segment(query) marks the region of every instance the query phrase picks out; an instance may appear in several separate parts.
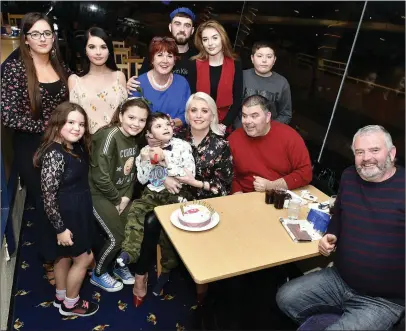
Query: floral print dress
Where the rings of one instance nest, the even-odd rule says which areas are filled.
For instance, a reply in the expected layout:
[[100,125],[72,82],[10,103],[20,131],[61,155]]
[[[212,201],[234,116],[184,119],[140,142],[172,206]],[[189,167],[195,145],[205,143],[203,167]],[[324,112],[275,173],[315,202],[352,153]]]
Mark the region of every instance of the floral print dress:
[[183,128],[176,133],[176,137],[183,139],[191,144],[192,150],[196,165],[196,180],[208,182],[210,186],[210,190],[209,191],[199,188],[191,187],[191,192],[195,199],[203,199],[229,195],[231,191],[231,187],[233,176],[233,170],[232,157],[228,142],[227,141],[210,130],[206,136],[197,146],[194,144],[194,140],[189,128]]
[[123,101],[127,99],[127,90],[119,83],[119,71],[117,71],[116,79],[114,81],[111,85],[98,92],[89,93],[81,80],[83,80],[77,76],[74,77],[76,82],[73,88],[70,92],[70,101],[78,104],[83,107],[87,114],[89,119],[90,131],[91,134],[95,133],[99,128],[109,124],[113,115],[117,108]]

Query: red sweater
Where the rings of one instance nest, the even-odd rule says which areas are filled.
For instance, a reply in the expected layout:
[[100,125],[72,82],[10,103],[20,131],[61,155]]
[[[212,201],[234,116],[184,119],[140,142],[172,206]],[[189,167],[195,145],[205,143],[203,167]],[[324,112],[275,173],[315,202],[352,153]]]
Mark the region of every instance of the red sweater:
[[271,129],[265,136],[257,137],[249,137],[241,127],[231,134],[229,138],[230,147],[233,157],[234,173],[234,177],[232,185],[232,193],[240,191],[245,193],[254,191],[253,183],[255,175],[272,181],[281,178],[285,180],[289,189],[295,189],[306,185],[310,183],[312,179],[312,167],[308,151],[302,138],[296,131],[286,124],[273,121],[271,123]]

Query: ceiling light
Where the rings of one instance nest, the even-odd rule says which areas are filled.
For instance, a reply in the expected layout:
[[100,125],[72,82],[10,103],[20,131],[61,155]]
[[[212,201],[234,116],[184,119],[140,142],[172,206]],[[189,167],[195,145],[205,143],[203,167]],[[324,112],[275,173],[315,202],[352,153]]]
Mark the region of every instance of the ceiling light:
[[314,18],[314,16],[311,17]]
[[372,19],[372,17],[369,18]]
[[385,39],[383,38],[378,38],[382,41],[385,41]]
[[335,12],[339,12],[339,9],[335,9]]
[[90,5],[89,6],[89,10],[92,11],[97,11],[98,9],[98,7],[96,5],[92,4]]
[[295,13],[299,14],[299,11],[298,10],[294,10]]
[[315,35],[318,36],[318,34]]

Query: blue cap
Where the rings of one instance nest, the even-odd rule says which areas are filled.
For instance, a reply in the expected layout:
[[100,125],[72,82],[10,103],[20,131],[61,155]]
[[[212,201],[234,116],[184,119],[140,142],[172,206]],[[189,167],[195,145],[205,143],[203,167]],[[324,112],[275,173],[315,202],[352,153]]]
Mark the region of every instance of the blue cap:
[[176,9],[170,13],[170,17],[171,21],[172,21],[176,14],[181,13],[187,14],[187,15],[191,17],[193,23],[195,20],[195,15],[190,9],[185,7],[181,7]]

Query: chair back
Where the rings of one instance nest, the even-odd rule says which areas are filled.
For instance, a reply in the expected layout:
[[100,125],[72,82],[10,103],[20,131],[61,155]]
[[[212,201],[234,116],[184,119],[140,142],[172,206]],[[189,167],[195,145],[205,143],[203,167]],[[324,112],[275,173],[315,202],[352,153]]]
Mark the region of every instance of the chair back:
[[116,64],[126,64],[128,59],[129,59],[131,52],[131,48],[114,48],[114,57]]
[[143,62],[145,58],[140,58],[142,59],[128,59],[127,63],[128,67],[128,78],[134,76],[138,77],[139,75],[139,69],[141,69]]
[[25,15],[17,14],[12,14],[8,13],[8,24],[11,26],[18,26],[19,28],[22,19],[24,16]]
[[125,42],[123,41],[112,41],[113,47],[114,48],[125,48]]

